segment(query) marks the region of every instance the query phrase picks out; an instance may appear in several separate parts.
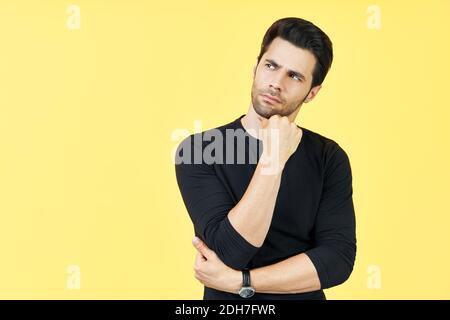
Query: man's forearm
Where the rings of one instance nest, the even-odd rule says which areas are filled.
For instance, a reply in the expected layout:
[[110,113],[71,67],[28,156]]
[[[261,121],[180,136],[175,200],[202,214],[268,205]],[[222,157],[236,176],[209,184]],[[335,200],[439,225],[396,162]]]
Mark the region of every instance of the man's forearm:
[[228,217],[232,225],[248,242],[257,247],[262,246],[270,226],[277,197],[280,186],[283,167],[275,168],[277,173],[267,174],[267,168],[271,165],[264,154],[263,154],[257,166],[253,176],[246,191],[241,199],[235,207],[228,213]]
[[[321,283],[314,265],[306,253],[302,253],[270,265],[250,270],[251,284],[257,292],[261,293],[284,294],[290,294],[316,291],[321,289]],[[243,275],[241,269],[234,269],[229,267],[222,262],[213,251],[208,248],[200,239],[196,243],[193,242],[203,259],[196,260],[196,278],[201,281],[204,285],[222,291],[238,294],[239,291],[243,284]]]
[[307,255],[303,253],[291,257],[274,264],[250,270],[251,282],[256,292],[265,293],[283,294],[292,293],[299,293],[315,291],[319,290],[321,286],[315,267]]

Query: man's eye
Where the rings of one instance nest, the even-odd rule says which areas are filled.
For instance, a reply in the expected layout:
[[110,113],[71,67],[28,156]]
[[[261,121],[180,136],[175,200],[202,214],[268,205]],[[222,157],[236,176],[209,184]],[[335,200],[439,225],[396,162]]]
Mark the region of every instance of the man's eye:
[[291,77],[293,77],[298,81],[302,80],[297,76],[295,75],[291,75]]
[[266,63],[265,66],[270,68],[271,67],[273,66],[269,63]]

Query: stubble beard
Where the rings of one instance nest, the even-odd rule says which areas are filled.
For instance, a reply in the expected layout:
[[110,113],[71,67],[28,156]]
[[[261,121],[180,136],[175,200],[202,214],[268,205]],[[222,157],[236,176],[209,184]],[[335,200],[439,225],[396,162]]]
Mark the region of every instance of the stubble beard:
[[270,104],[262,105],[258,100],[259,96],[259,92],[255,90],[252,90],[251,96],[253,109],[258,115],[267,119],[274,115],[284,116],[288,116],[297,111],[297,110],[302,104],[306,98],[306,97],[299,103],[293,103],[285,105],[281,103],[274,106],[268,105]]

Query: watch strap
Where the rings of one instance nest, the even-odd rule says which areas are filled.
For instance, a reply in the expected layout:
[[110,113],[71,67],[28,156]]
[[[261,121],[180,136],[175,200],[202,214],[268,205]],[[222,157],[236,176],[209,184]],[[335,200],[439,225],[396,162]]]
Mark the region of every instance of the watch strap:
[[242,269],[243,279],[243,287],[249,287],[251,284],[250,277],[250,273],[249,269],[244,269],[243,271]]

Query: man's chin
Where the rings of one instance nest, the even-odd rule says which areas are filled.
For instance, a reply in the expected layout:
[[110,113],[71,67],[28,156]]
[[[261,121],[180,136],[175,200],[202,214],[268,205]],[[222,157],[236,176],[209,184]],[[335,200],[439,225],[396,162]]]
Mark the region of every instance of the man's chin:
[[278,113],[273,111],[273,110],[266,112],[260,109],[262,108],[254,107],[254,111],[255,111],[257,115],[263,118],[268,119],[273,115],[278,114]]
[[[291,115],[292,113],[296,111],[297,110],[290,111],[292,112],[287,112],[287,110],[281,109],[268,108],[264,106],[256,106],[255,108],[255,104],[253,104],[253,108],[257,115],[258,115],[263,118],[268,119],[272,116],[274,115],[278,115],[282,117]],[[299,108],[300,106],[296,107]]]
[[[273,115],[271,114],[262,114],[257,112],[258,117],[260,118],[268,119]],[[263,119],[259,119],[261,120]]]

